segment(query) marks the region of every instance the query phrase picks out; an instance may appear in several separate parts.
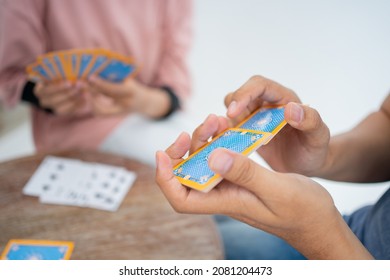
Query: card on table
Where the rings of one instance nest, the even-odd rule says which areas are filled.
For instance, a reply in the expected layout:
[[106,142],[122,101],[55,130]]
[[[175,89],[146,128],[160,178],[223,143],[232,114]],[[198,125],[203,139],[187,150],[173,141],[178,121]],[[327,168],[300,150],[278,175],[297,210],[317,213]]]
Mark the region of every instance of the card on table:
[[74,243],[67,241],[36,240],[12,239],[7,244],[1,256],[1,259],[6,260],[69,260],[74,247]]
[[220,182],[222,178],[219,174],[215,174],[208,166],[208,158],[211,152],[217,148],[224,148],[246,155],[248,155],[259,148],[260,146],[265,145],[285,126],[286,122],[284,119],[284,106],[270,106],[261,108],[250,115],[235,128],[231,128],[218,135],[210,142],[191,155],[186,159],[174,167],[173,172],[177,179],[184,185],[203,192],[208,192]]
[[132,186],[136,178],[136,174],[121,167],[95,163],[89,163],[78,160],[48,156],[43,161],[24,187],[23,192],[25,194],[39,197],[41,203],[65,205],[94,208],[109,211],[116,211]]

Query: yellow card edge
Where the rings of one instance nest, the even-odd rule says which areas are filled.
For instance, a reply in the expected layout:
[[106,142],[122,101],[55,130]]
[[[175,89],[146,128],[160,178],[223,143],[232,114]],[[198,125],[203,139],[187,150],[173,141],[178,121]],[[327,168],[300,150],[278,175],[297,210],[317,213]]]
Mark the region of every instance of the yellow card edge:
[[13,239],[9,240],[5,248],[2,253],[0,259],[5,260],[7,260],[6,257],[10,249],[13,244],[30,245],[38,245],[57,246],[68,246],[68,249],[65,255],[63,260],[69,260],[74,248],[74,243],[70,241],[63,241],[43,240],[23,239]]

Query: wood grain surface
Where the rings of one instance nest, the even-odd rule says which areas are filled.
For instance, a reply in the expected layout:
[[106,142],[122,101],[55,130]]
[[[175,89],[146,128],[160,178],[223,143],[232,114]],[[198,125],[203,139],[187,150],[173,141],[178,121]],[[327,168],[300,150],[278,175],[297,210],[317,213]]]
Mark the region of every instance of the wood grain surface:
[[154,169],[141,163],[114,155],[91,151],[63,151],[49,154],[56,156],[65,157],[121,166],[137,173],[137,179],[117,212],[108,212],[94,209],[66,206],[43,204],[39,202],[39,198],[24,195],[21,190],[47,154],[39,154],[6,162],[0,164],[0,253],[4,248],[9,239],[39,239],[73,241],[75,245],[71,259],[112,259],[116,260],[123,259],[219,259],[223,258],[223,248],[215,225],[211,216],[199,215],[185,215],[174,212],[154,181]]

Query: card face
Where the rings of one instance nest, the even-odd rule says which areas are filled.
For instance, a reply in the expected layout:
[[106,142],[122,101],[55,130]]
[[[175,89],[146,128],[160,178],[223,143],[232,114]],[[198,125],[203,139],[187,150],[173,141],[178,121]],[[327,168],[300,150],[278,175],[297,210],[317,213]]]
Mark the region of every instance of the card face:
[[214,140],[204,146],[174,167],[173,172],[177,179],[184,185],[203,192],[208,192],[222,180],[221,176],[212,172],[208,165],[208,155],[215,149],[221,147],[244,155],[248,155],[259,148],[260,146],[265,145],[287,124],[284,118],[284,106],[269,106],[257,110],[250,115],[235,128],[229,129],[214,138]]
[[119,207],[136,179],[136,174],[121,167],[95,163],[89,163],[78,160],[49,156],[47,156],[32,176],[23,189],[23,193],[27,195],[38,196],[41,203],[63,205],[93,208],[108,211],[116,211]]
[[51,156],[45,158],[23,189],[23,193],[28,195],[37,196],[45,192],[50,191],[61,178],[66,180],[65,176],[67,175],[63,172],[66,165],[69,161],[65,159],[62,160]]
[[88,206],[98,209],[109,211],[116,211],[120,205],[120,204],[128,192],[136,177],[134,173],[130,173],[123,169],[115,168],[111,166],[100,164],[96,164],[86,181],[86,185],[90,188],[90,194],[88,200]]
[[68,260],[73,250],[74,246],[73,242],[63,241],[36,240],[21,240],[15,239],[9,241],[5,249],[2,254],[1,259],[6,260]]
[[239,153],[248,154],[259,147],[263,143],[267,140],[270,134],[242,130],[238,129],[229,129],[215,138],[214,140],[192,155],[174,168],[174,174],[179,180],[183,184],[204,192],[207,191],[218,183],[222,179],[219,175],[214,173],[208,166],[208,159],[211,152],[218,148],[224,148]]

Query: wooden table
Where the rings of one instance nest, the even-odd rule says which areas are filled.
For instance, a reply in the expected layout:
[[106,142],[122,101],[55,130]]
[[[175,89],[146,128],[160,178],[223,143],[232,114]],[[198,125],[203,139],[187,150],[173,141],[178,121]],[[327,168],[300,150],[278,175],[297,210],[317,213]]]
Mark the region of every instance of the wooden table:
[[46,154],[41,154],[0,163],[0,252],[2,252],[7,242],[11,239],[40,239],[73,241],[75,245],[71,259],[223,259],[223,248],[215,224],[210,216],[198,215],[185,215],[174,212],[154,181],[154,169],[150,167],[128,159],[112,155],[89,151],[67,151],[54,153],[50,155],[79,159],[86,161],[122,166],[137,173],[137,179],[117,212],[109,212],[93,209],[68,206],[41,204],[38,198],[21,194],[23,188]]

